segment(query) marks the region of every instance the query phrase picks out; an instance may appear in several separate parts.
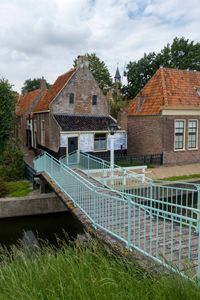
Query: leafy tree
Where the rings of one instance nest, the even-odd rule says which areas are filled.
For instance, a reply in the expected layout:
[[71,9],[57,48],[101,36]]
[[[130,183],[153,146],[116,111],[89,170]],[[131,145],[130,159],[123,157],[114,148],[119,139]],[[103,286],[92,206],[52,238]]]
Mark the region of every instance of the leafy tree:
[[24,178],[24,171],[23,154],[20,147],[20,142],[13,136],[7,140],[2,152],[0,154],[0,177],[7,181],[12,180],[18,180]]
[[179,38],[176,37],[171,44],[172,45],[168,44],[157,54],[154,52],[148,54],[144,54],[144,57],[137,61],[131,62],[130,61],[126,68],[127,84],[122,89],[123,94],[129,99],[135,97],[140,90],[154,74],[161,65],[164,67],[183,69],[200,70],[200,43],[189,42],[189,40],[184,38],[185,37]]
[[15,124],[15,109],[16,99],[15,92],[13,92],[12,87],[9,82],[5,79],[1,79],[0,82],[0,147],[1,151],[4,148],[6,141],[11,135],[13,132]]
[[[33,91],[40,88],[40,86],[41,78],[36,78],[32,79],[30,78],[26,80],[25,81],[21,90],[23,95],[26,91],[27,92]],[[50,86],[50,85],[47,81],[46,84],[47,88],[51,87]]]
[[[99,57],[97,57],[95,53],[88,54],[88,52],[86,55],[88,59],[89,63],[89,68],[91,71],[93,75],[99,86],[103,91],[105,94],[112,86],[112,79],[107,67],[104,62],[99,59]],[[74,62],[74,67],[78,66],[77,65],[77,59],[75,59]]]

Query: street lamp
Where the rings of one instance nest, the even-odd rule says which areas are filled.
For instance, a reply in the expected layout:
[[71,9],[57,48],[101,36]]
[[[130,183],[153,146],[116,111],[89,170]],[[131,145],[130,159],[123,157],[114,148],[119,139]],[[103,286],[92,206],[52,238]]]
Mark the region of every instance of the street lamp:
[[110,161],[111,171],[111,175],[113,178],[114,164],[114,135],[118,127],[116,123],[112,123],[108,126],[108,130],[110,134]]

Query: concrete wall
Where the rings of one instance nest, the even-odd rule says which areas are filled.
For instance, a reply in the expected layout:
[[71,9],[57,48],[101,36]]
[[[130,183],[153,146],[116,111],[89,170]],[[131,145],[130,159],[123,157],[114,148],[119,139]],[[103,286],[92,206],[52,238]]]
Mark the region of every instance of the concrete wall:
[[53,193],[49,194],[45,194],[30,196],[14,198],[1,198],[0,201],[0,218],[12,217],[23,216],[34,215],[52,213],[68,211],[66,207],[60,199]]

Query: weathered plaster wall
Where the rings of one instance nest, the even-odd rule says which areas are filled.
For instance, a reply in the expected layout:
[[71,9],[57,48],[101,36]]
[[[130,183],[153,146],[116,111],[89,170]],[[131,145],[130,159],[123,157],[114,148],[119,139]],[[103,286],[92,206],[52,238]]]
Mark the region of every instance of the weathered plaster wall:
[[[79,114],[105,115],[109,114],[108,113],[108,105],[106,97],[103,94],[97,84],[93,76],[88,67],[84,65],[84,66],[78,68],[77,72],[73,76],[68,83],[59,94],[50,106],[52,113],[58,113]],[[70,93],[74,93],[74,103],[72,104],[69,103],[69,97]],[[92,104],[92,96],[97,94],[97,104],[95,105]]]

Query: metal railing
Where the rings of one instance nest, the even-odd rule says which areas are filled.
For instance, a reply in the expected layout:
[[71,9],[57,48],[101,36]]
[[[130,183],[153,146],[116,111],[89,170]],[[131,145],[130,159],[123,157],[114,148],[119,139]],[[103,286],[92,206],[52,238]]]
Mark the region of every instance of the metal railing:
[[[173,270],[177,270],[189,276],[200,276],[200,247],[199,230],[200,210],[183,203],[167,203],[164,197],[158,197],[159,192],[153,185],[143,197],[144,193],[136,194],[129,194],[120,192],[110,188],[104,188],[100,186],[96,186],[76,172],[61,162],[52,157],[45,152],[34,160],[34,167],[38,173],[45,172],[68,197],[73,201],[74,205],[80,208],[83,213],[87,216],[95,227],[99,228],[125,243],[128,248],[133,248],[161,263]],[[199,200],[199,189],[197,195]],[[186,213],[183,213],[184,209]]]

